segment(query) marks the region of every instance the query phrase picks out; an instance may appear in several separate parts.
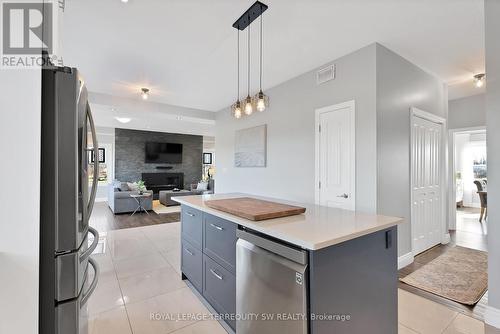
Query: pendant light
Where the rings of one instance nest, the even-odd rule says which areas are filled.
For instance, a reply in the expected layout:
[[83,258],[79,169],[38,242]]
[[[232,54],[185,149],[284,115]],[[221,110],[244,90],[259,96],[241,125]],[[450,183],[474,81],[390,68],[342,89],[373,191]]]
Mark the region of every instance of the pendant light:
[[141,96],[143,100],[147,100],[149,97],[150,90],[147,88],[141,88]]
[[244,111],[246,115],[251,115],[253,112],[252,98],[250,96],[250,24],[247,29],[248,29],[248,45],[247,49],[248,53],[247,72],[247,97],[245,100],[245,106]]
[[[238,96],[236,102],[231,107],[232,115],[236,118],[251,115],[255,109],[262,112],[268,106],[269,98],[262,92],[262,78],[263,68],[262,64],[263,56],[263,26],[262,13],[268,9],[267,5],[257,0],[253,5],[249,8],[233,23],[232,27],[238,30],[238,72],[237,70],[238,81],[237,85],[238,89]],[[260,90],[255,96],[251,97],[250,92],[251,76],[250,78],[251,64],[251,38],[250,33],[251,25],[260,15]],[[247,97],[241,101],[239,96],[240,82],[240,49],[239,32],[244,30],[248,28],[247,53]]]
[[237,99],[235,103],[231,106],[233,116],[237,119],[241,118],[242,116],[241,104],[239,98],[240,72],[240,55],[239,48],[240,44],[239,37],[239,30],[237,30],[237,82]]
[[259,112],[260,112],[264,111],[269,104],[269,100],[268,96],[263,93],[262,88],[262,74],[263,68],[262,64],[263,54],[263,15],[261,15],[260,18],[260,74],[259,85],[260,89],[259,91],[254,97],[256,108]]

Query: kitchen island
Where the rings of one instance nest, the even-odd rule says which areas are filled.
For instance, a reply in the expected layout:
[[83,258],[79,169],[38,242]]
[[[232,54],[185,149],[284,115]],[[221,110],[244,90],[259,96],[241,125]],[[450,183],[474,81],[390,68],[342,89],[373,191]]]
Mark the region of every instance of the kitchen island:
[[[182,205],[181,219],[182,223],[181,267],[183,278],[189,281],[202,297],[224,320],[227,329],[241,334],[252,333],[315,333],[348,333],[397,334],[397,225],[402,222],[401,218],[362,213],[314,205],[301,205],[307,208],[304,214],[261,221],[253,221],[207,207],[205,201],[248,196],[243,194],[219,194],[173,198]],[[280,200],[257,197],[261,199],[295,205],[299,204]]]

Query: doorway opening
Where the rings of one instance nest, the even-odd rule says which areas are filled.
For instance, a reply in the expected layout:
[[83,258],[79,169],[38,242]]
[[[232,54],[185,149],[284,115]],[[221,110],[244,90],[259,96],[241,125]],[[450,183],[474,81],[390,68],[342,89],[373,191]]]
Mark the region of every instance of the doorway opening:
[[486,133],[485,129],[465,129],[450,132],[450,139],[452,146],[451,154],[452,174],[452,188],[453,193],[450,197],[450,234],[455,244],[461,246],[478,250],[487,251],[487,166]]

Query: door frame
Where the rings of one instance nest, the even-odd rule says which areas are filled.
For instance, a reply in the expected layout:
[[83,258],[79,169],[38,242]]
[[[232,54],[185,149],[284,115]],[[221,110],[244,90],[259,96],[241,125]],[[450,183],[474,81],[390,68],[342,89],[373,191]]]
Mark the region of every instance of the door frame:
[[355,99],[341,103],[322,107],[315,110],[315,186],[314,184],[315,192],[315,203],[319,206],[320,198],[320,188],[319,184],[320,180],[320,118],[321,114],[346,108],[350,108],[351,133],[351,146],[349,149],[351,158],[352,168],[351,168],[353,172],[351,173],[350,182],[352,186],[350,197],[352,198],[353,204],[352,210],[355,210],[356,206],[356,141],[355,143],[356,135],[356,129],[355,118],[356,114],[355,105]]
[[486,126],[476,126],[472,127],[468,127],[452,129],[448,129],[448,156],[449,161],[448,184],[448,222],[449,220],[448,228],[451,230],[456,230],[456,216],[457,212],[456,207],[456,192],[455,171],[456,167],[455,160],[455,146],[456,134],[463,132],[486,131]]
[[441,190],[441,222],[440,226],[441,244],[446,244],[450,242],[450,235],[448,230],[447,232],[447,222],[448,192],[447,188],[448,184],[448,161],[447,124],[446,119],[428,112],[422,110],[415,107],[410,107],[410,138],[409,143],[410,147],[409,151],[410,167],[410,212],[411,234],[411,244],[413,256],[417,255],[415,250],[414,239],[415,232],[414,231],[415,226],[414,222],[413,201],[413,174],[414,170],[413,155],[413,139],[414,135],[413,118],[417,117],[440,125],[442,130],[441,135],[442,140],[441,147],[442,156],[440,166],[439,168],[441,177],[439,178]]

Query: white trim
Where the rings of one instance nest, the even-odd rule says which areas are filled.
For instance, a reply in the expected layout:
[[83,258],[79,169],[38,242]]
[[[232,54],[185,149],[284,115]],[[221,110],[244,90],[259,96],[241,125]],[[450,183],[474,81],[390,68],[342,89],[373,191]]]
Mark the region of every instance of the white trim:
[[415,252],[414,242],[413,207],[413,158],[412,150],[413,130],[413,117],[421,118],[441,125],[442,131],[441,135],[442,141],[441,146],[441,150],[443,156],[440,169],[443,176],[440,180],[441,192],[441,200],[442,204],[441,213],[441,229],[440,231],[442,243],[447,243],[446,241],[449,237],[449,232],[447,229],[447,212],[448,202],[447,198],[448,194],[448,145],[447,126],[446,119],[441,117],[414,107],[410,107],[410,141],[409,139],[410,147],[410,168],[409,172],[410,184],[410,222],[411,226],[410,230],[411,234],[411,246],[412,252]]
[[456,230],[456,214],[457,216],[456,208],[457,204],[456,201],[456,192],[455,171],[456,167],[455,160],[455,138],[456,134],[453,129],[449,129],[449,139],[448,152],[449,162],[448,185],[448,218],[449,222],[448,227],[451,230]]
[[398,270],[407,266],[414,262],[414,256],[412,252],[410,252],[398,257]]
[[469,127],[459,128],[449,129],[450,132],[455,132],[453,133],[462,132],[467,132],[482,131],[482,130],[486,131],[486,126],[475,126],[473,127]]
[[96,198],[95,200],[96,204],[98,202],[107,202],[107,198],[105,197],[103,198]]
[[410,107],[412,116],[414,116],[419,117],[432,122],[440,124],[446,124],[446,119],[431,113],[422,110],[415,107]]
[[463,205],[464,207],[475,208],[479,208],[481,207],[481,203],[464,202],[463,201]]
[[494,327],[499,328],[500,328],[500,309],[498,309],[488,305],[486,308],[484,318],[485,323]]
[[446,244],[450,243],[451,239],[451,237],[450,233],[445,233],[441,242],[441,244]]
[[351,160],[353,163],[350,184],[351,182],[351,192],[350,196],[354,206],[351,210],[355,210],[356,204],[356,160],[355,151],[356,145],[355,138],[356,128],[355,117],[356,113],[355,108],[355,100],[351,100],[346,102],[333,105],[326,106],[315,110],[315,186],[314,184],[315,192],[315,203],[319,205],[320,197],[320,190],[319,186],[320,178],[320,165],[319,161],[320,147],[320,133],[319,129],[320,123],[320,115],[323,113],[330,112],[345,108],[351,108],[351,116],[350,120],[351,124],[351,146],[350,150]]

